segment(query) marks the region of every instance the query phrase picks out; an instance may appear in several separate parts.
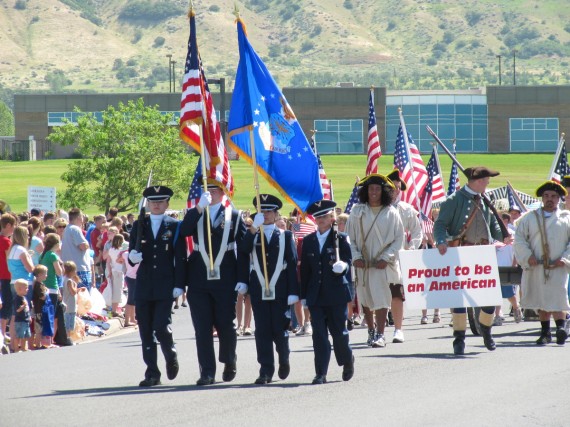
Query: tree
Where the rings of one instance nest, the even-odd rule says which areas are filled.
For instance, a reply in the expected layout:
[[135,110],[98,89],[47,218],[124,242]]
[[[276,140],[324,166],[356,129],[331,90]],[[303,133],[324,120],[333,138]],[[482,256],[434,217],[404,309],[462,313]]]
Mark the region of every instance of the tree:
[[186,146],[179,140],[178,126],[172,126],[173,116],[161,114],[156,107],[145,106],[142,98],[136,101],[129,101],[127,105],[120,103],[116,108],[111,106],[102,112],[102,119],[100,123],[90,112],[80,116],[76,125],[71,123],[56,128],[48,137],[50,141],[63,145],[77,144],[76,152],[84,159],[70,163],[68,170],[60,177],[68,186],[58,197],[63,208],[77,207],[82,208],[92,204],[107,212],[111,206],[115,206],[122,212],[130,211],[137,208],[151,170],[153,184],[169,185],[178,195],[187,193],[197,161],[197,157],[188,153]]
[[0,136],[12,136],[15,134],[14,121],[14,117],[12,112],[7,106],[4,102],[0,101]]

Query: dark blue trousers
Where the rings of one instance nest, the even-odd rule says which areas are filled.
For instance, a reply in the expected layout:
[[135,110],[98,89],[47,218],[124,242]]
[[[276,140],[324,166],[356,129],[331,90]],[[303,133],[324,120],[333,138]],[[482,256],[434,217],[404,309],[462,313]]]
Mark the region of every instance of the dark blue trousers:
[[328,331],[332,335],[334,350],[336,360],[339,366],[346,364],[352,361],[352,350],[349,343],[349,336],[346,328],[347,310],[347,303],[341,305],[329,306],[309,306],[313,331],[312,337],[315,356],[315,370],[317,375],[327,375],[331,352],[331,345],[328,338]]
[[255,323],[255,338],[257,354],[257,359],[260,366],[260,375],[265,375],[272,377],[275,371],[275,363],[274,358],[273,343],[278,354],[279,360],[279,364],[289,363],[289,356],[290,352],[289,345],[288,328],[290,320],[285,313],[289,308],[286,300],[261,301],[252,299],[252,306]]
[[219,361],[224,364],[236,362],[236,352],[237,338],[234,323],[236,316],[235,312],[236,292],[225,290],[193,290],[189,288],[187,295],[192,319],[195,331],[197,351],[201,375],[215,377],[216,369],[216,364],[213,335],[213,328],[215,327],[219,340]]
[[[486,313],[489,314],[493,314],[495,310],[495,307],[493,306],[484,306],[486,307],[481,307],[481,310]],[[459,314],[468,312],[466,311],[468,310],[464,307],[460,307],[462,308],[454,308],[452,309],[452,313]]]
[[137,300],[135,303],[135,309],[142,346],[143,359],[147,367],[145,374],[145,378],[153,378],[160,379],[161,373],[157,364],[157,341],[159,342],[165,359],[167,363],[173,360],[177,356],[174,344],[171,326],[172,321],[171,314],[172,300],[143,301]]

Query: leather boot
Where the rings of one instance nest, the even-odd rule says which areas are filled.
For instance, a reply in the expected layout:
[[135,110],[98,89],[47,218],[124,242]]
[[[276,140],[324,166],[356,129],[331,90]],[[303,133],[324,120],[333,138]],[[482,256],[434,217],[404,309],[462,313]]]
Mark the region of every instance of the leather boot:
[[457,355],[464,355],[465,343],[465,331],[454,331],[453,335],[455,338],[453,342],[453,346],[454,354]]
[[482,324],[480,324],[481,333],[484,341],[484,344],[488,350],[492,351],[496,349],[496,345],[493,339],[491,332],[491,326],[487,326]]

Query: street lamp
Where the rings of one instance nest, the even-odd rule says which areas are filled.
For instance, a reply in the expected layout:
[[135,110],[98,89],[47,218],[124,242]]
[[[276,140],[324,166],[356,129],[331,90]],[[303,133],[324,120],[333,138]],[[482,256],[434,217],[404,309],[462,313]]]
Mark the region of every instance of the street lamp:
[[175,65],[176,61],[172,60],[171,62],[172,66],[172,92],[174,92],[176,91],[175,86],[175,80],[176,82],[175,73]]
[[167,54],[166,57],[168,58],[169,62],[168,61],[169,79],[169,92],[172,92],[172,79],[171,70],[172,54]]
[[513,50],[513,85],[516,86],[516,50]]
[[499,86],[501,86],[501,55],[500,55],[495,56],[499,59]]

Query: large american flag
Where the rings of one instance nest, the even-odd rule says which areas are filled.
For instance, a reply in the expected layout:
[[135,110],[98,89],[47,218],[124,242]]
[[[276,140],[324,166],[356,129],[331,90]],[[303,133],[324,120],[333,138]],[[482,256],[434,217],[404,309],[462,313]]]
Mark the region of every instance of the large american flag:
[[407,142],[411,158],[408,155],[408,151],[406,147],[406,140],[402,124],[399,128],[394,155],[394,167],[399,169],[401,178],[406,184],[407,190],[401,193],[401,199],[406,202],[412,205],[420,212],[421,208],[418,204],[418,199],[422,196],[428,181],[428,175],[419,151],[412,138],[411,134],[407,133]]
[[309,140],[309,144],[315,154],[317,158],[318,164],[318,169],[321,186],[323,194],[323,199],[332,200],[332,191],[331,184],[327,178],[320,156],[317,151],[316,145],[315,143],[314,134]]
[[562,144],[560,152],[558,158],[553,160],[557,163],[553,166],[553,171],[549,179],[558,183],[562,182],[563,177],[570,174],[570,168],[568,164],[567,157],[567,153],[564,140],[561,137],[561,144]]
[[[449,196],[460,189],[460,183],[457,164],[453,162],[448,185],[447,196]],[[455,158],[456,156],[456,146],[457,145],[453,144],[453,154]]]
[[423,194],[420,198],[421,206],[421,210],[426,217],[430,217],[432,202],[437,202],[445,200],[446,196],[443,187],[443,182],[441,176],[441,172],[439,169],[437,158],[436,148],[434,147],[432,154],[426,168],[428,175],[428,181]]
[[[206,163],[207,179],[219,182],[227,196],[232,196],[234,186],[230,168],[228,156],[217,119],[212,97],[210,93],[198,49],[196,35],[195,15],[193,9],[190,14],[190,32],[181,99],[180,137],[195,150],[201,154],[202,160]],[[201,132],[205,151],[202,152],[200,141]]]
[[374,92],[372,88],[370,91],[369,106],[368,138],[368,154],[366,170],[366,175],[378,172],[378,160],[382,154],[377,129],[377,125],[374,106]]

